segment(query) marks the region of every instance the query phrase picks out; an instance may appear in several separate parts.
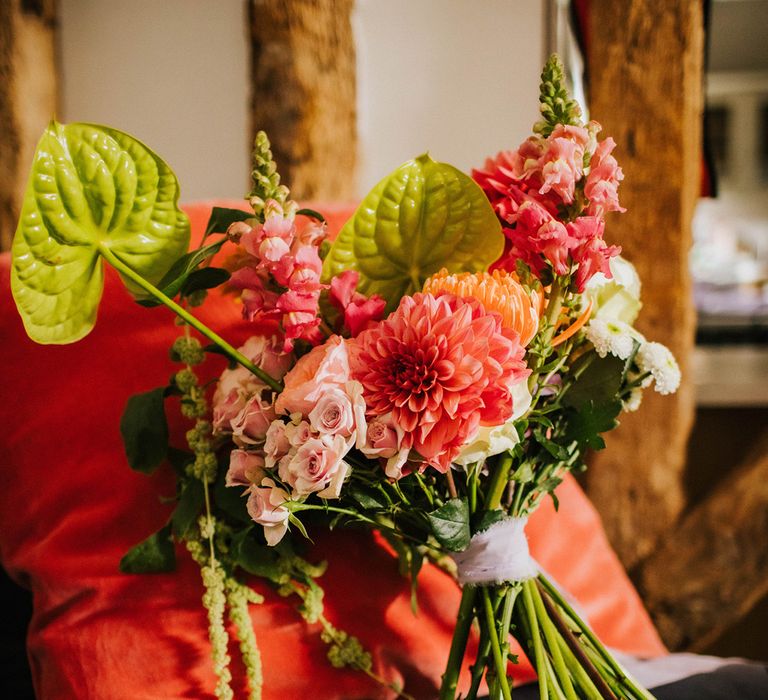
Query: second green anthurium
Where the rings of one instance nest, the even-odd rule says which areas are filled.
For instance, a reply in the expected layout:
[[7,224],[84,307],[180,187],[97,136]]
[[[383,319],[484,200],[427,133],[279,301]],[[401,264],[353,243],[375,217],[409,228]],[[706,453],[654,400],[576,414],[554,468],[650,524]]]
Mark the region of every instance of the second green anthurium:
[[368,296],[377,293],[389,302],[386,310],[393,310],[402,296],[420,291],[426,278],[445,267],[450,272],[482,272],[501,255],[504,243],[500,225],[486,196],[474,181],[451,165],[435,162],[426,154],[402,165],[376,185],[342,229],[324,261],[323,278],[325,282],[347,269],[359,271],[358,290]]
[[103,288],[103,258],[119,269],[130,291],[139,298],[145,294],[125,272],[132,272],[151,283],[157,283],[189,246],[189,221],[178,205],[179,185],[171,168],[140,141],[114,128],[87,124],[62,125],[52,120],[38,144],[13,245],[12,292],[29,336],[39,344],[69,344],[87,335],[93,327]]

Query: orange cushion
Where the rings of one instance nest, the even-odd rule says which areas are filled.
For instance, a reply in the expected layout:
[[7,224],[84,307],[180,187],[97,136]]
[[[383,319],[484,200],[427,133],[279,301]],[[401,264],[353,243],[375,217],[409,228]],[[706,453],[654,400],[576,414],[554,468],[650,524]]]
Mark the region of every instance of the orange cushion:
[[[132,301],[115,275],[108,271],[97,328],[82,342],[67,346],[40,346],[27,340],[9,292],[9,258],[0,257],[0,336],[3,340],[2,400],[0,407],[0,557],[11,576],[34,593],[34,612],[28,636],[29,657],[38,698],[211,698],[214,685],[199,573],[184,551],[178,551],[179,571],[165,575],[123,575],[117,565],[125,550],[165,523],[172,507],[160,497],[173,495],[173,476],[165,467],[149,478],[127,468],[118,427],[121,413],[129,395],[165,384],[173,369],[167,350],[179,331],[167,309],[144,310]],[[316,535],[316,556],[330,562],[323,580],[328,618],[358,636],[372,653],[378,673],[401,681],[415,698],[433,698],[447,653],[459,598],[455,584],[438,569],[426,565],[420,577],[420,615],[415,619],[410,610],[408,582],[399,577],[395,559],[371,535],[355,530]],[[533,553],[547,571],[574,596],[606,643],[622,650],[651,656],[665,652],[636,594],[606,540],[595,511],[571,478],[560,487],[561,509],[557,516],[547,502],[531,520],[529,532]],[[267,601],[251,609],[264,663],[265,699],[308,696],[318,700],[384,697],[388,696],[359,672],[331,669],[317,629],[306,626],[289,602],[257,582]],[[247,337],[249,329],[232,300],[214,295],[198,315],[236,345]],[[209,215],[210,203],[187,206],[197,240]],[[350,215],[349,207],[322,207],[336,229]],[[171,414],[171,427],[179,445],[185,421]],[[243,678],[236,649],[232,649],[235,682],[242,688]],[[524,661],[513,671],[520,680],[532,678],[531,666]],[[212,377],[222,369],[222,360],[213,358],[208,367]]]

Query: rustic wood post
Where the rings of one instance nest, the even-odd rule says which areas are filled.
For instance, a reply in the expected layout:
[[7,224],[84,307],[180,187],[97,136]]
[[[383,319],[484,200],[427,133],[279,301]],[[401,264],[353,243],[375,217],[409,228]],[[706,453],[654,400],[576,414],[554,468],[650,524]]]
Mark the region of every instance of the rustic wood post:
[[271,141],[273,154],[283,179],[296,199],[350,199],[355,196],[356,126],[356,84],[355,51],[350,20],[353,0],[249,0],[252,55],[252,127],[254,135],[260,128],[266,131]]
[[586,477],[587,492],[601,513],[611,541],[626,566],[631,567],[649,554],[662,535],[667,533],[684,506],[682,478],[694,407],[690,370],[695,321],[688,261],[691,239],[690,224],[700,185],[700,144],[702,101],[703,24],[701,0],[622,0],[592,0],[590,9],[589,96],[591,116],[603,124],[604,132],[613,136],[618,145],[615,153],[627,176],[619,191],[626,214],[612,215],[607,224],[607,238],[622,245],[625,255],[635,264],[643,282],[643,308],[637,326],[650,338],[668,344],[680,363],[684,379],[678,395],[663,397],[648,391],[639,412],[624,416],[621,427],[607,437],[607,449],[595,455]]
[[15,230],[28,173],[37,141],[45,126],[55,114],[57,101],[54,41],[55,27],[55,0],[3,0],[0,4],[0,250],[8,250]]
[[766,430],[749,459],[720,483],[707,499],[690,512],[663,541],[658,549],[644,562],[639,581],[647,605],[665,642],[673,649],[706,650],[726,631],[749,613],[757,603],[768,596],[768,549],[765,544],[768,527],[768,432]]

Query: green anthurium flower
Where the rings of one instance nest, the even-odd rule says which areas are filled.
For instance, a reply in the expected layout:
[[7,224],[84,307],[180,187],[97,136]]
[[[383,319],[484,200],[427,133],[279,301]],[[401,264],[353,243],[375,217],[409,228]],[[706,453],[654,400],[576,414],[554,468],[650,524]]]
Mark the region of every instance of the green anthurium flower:
[[340,232],[324,261],[323,278],[326,282],[344,270],[353,269],[359,271],[358,291],[368,295],[377,293],[387,300],[387,311],[394,309],[402,296],[420,291],[426,278],[445,267],[450,272],[476,272],[484,270],[502,254],[504,239],[500,225],[484,193],[472,179],[450,165],[433,161],[427,154],[405,163],[375,186]]
[[103,288],[103,257],[119,268],[130,291],[139,298],[147,295],[135,281],[140,278],[156,284],[189,246],[189,221],[178,206],[179,186],[174,173],[163,160],[135,138],[112,128],[88,124],[61,124],[51,121],[38,144],[12,249],[11,290],[29,336],[39,344],[69,344],[87,335],[93,327]]

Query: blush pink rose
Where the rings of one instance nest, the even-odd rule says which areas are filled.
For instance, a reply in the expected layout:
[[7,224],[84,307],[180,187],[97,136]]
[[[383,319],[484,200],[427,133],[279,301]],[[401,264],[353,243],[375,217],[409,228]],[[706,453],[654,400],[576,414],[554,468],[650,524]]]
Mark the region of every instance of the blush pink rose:
[[298,424],[290,423],[286,425],[285,434],[288,440],[290,447],[298,447],[308,441],[312,435],[312,430],[310,424],[306,421],[302,420]]
[[232,432],[232,421],[240,414],[246,403],[245,393],[233,387],[226,396],[217,391],[214,398],[213,413],[213,429],[214,433],[228,433]]
[[332,336],[325,343],[314,348],[300,359],[284,377],[284,389],[278,397],[275,408],[278,414],[300,413],[306,416],[310,413],[323,390],[334,386],[343,386],[349,379],[349,360],[346,345],[340,336]]
[[259,452],[254,452],[238,449],[231,451],[229,467],[225,479],[226,486],[249,486],[260,482],[266,476],[264,455]]
[[280,420],[276,420],[272,422],[267,431],[263,448],[265,456],[265,465],[267,469],[272,469],[279,460],[288,453],[291,447],[286,431],[286,424]]
[[290,512],[283,504],[290,498],[289,494],[278,487],[272,479],[264,478],[259,485],[255,485],[251,487],[247,503],[247,512],[255,522],[263,527],[267,545],[274,546],[279,543],[287,531]]
[[321,434],[340,435],[346,438],[354,437],[358,446],[362,446],[365,442],[366,423],[365,418],[366,405],[362,394],[362,385],[354,380],[345,384],[343,388],[334,386],[323,392],[309,415],[311,425],[314,430]]
[[320,498],[331,499],[338,498],[349,467],[343,459],[348,450],[347,441],[341,436],[322,435],[308,440],[298,448],[290,461],[281,461],[279,473],[282,480],[291,486],[295,493],[301,496],[316,493]]
[[271,424],[277,417],[272,402],[263,400],[260,394],[256,394],[248,400],[241,412],[231,422],[233,437],[236,444],[253,445],[264,441],[268,430]]
[[367,457],[385,459],[385,472],[388,477],[399,480],[403,475],[403,468],[407,461],[412,440],[404,432],[394,419],[391,412],[374,418],[368,423],[365,443],[360,449]]

